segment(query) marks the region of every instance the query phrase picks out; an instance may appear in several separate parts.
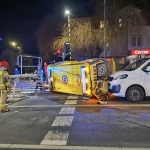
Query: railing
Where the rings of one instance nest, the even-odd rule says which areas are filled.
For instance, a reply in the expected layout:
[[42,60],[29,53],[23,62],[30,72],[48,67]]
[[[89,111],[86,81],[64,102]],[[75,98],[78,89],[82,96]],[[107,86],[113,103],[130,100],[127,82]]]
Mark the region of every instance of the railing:
[[41,64],[42,66],[42,58],[41,57],[31,56],[23,55],[19,55],[17,58],[17,64],[21,69],[21,75],[22,73],[22,68],[25,67],[37,67],[37,65],[33,66],[35,65],[23,65],[23,58],[28,58],[37,59],[38,64]]

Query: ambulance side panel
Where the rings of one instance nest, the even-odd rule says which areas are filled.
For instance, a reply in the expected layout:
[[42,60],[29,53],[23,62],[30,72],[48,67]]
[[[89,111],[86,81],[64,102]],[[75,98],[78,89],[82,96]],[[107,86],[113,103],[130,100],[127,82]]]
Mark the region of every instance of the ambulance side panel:
[[80,66],[78,65],[69,65],[71,66],[66,66],[54,67],[52,72],[53,82],[52,81],[53,87],[53,91],[57,92],[66,93],[81,95],[83,95],[82,89],[82,85],[80,77],[81,72],[80,70]]

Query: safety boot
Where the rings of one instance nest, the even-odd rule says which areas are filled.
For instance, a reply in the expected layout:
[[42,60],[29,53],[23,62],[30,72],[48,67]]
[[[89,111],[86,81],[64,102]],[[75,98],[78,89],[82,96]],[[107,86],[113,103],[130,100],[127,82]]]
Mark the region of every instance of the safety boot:
[[11,110],[7,108],[2,110],[1,109],[1,113],[9,112]]

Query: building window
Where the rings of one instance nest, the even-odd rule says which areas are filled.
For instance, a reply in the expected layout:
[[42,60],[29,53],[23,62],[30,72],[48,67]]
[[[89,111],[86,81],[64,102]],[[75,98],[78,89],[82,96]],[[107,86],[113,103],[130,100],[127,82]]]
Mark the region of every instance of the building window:
[[[100,21],[100,28],[103,28],[104,26],[104,21]],[[108,26],[108,21],[106,21],[106,26]]]
[[108,26],[108,21],[106,21],[106,26]]
[[119,27],[122,27],[122,19],[119,19]]
[[132,36],[132,46],[142,46],[142,36]]
[[100,21],[100,28],[103,28],[104,26],[104,22],[102,21]]

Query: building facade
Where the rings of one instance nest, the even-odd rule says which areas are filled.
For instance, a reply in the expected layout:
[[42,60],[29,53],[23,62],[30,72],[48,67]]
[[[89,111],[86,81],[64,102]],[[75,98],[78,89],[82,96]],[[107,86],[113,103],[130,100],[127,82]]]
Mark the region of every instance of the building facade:
[[[106,20],[106,28],[109,27],[113,29],[114,27],[116,30],[114,35],[112,35],[112,39],[108,37],[109,40],[106,40],[106,57],[113,57],[120,58],[120,59],[124,64],[122,57],[126,58],[124,60],[129,62],[130,61],[131,62],[139,58],[139,54],[146,54],[147,57],[149,53],[150,55],[150,41],[149,43],[150,37],[150,25],[148,21],[148,17],[140,10],[129,6],[122,9],[118,12],[117,13],[115,18],[113,20],[112,15],[108,13]],[[96,48],[92,50],[89,46],[89,48],[80,50],[77,51],[72,53],[72,57],[76,59],[81,60],[89,58],[93,58],[98,51]],[[104,25],[103,14],[96,20],[98,21],[92,20],[96,18],[83,18],[79,20],[90,21],[95,23],[92,27],[103,30],[104,29]],[[99,56],[100,57],[104,57],[104,53],[102,49]],[[110,30],[106,31],[106,37],[109,36],[109,31]]]

